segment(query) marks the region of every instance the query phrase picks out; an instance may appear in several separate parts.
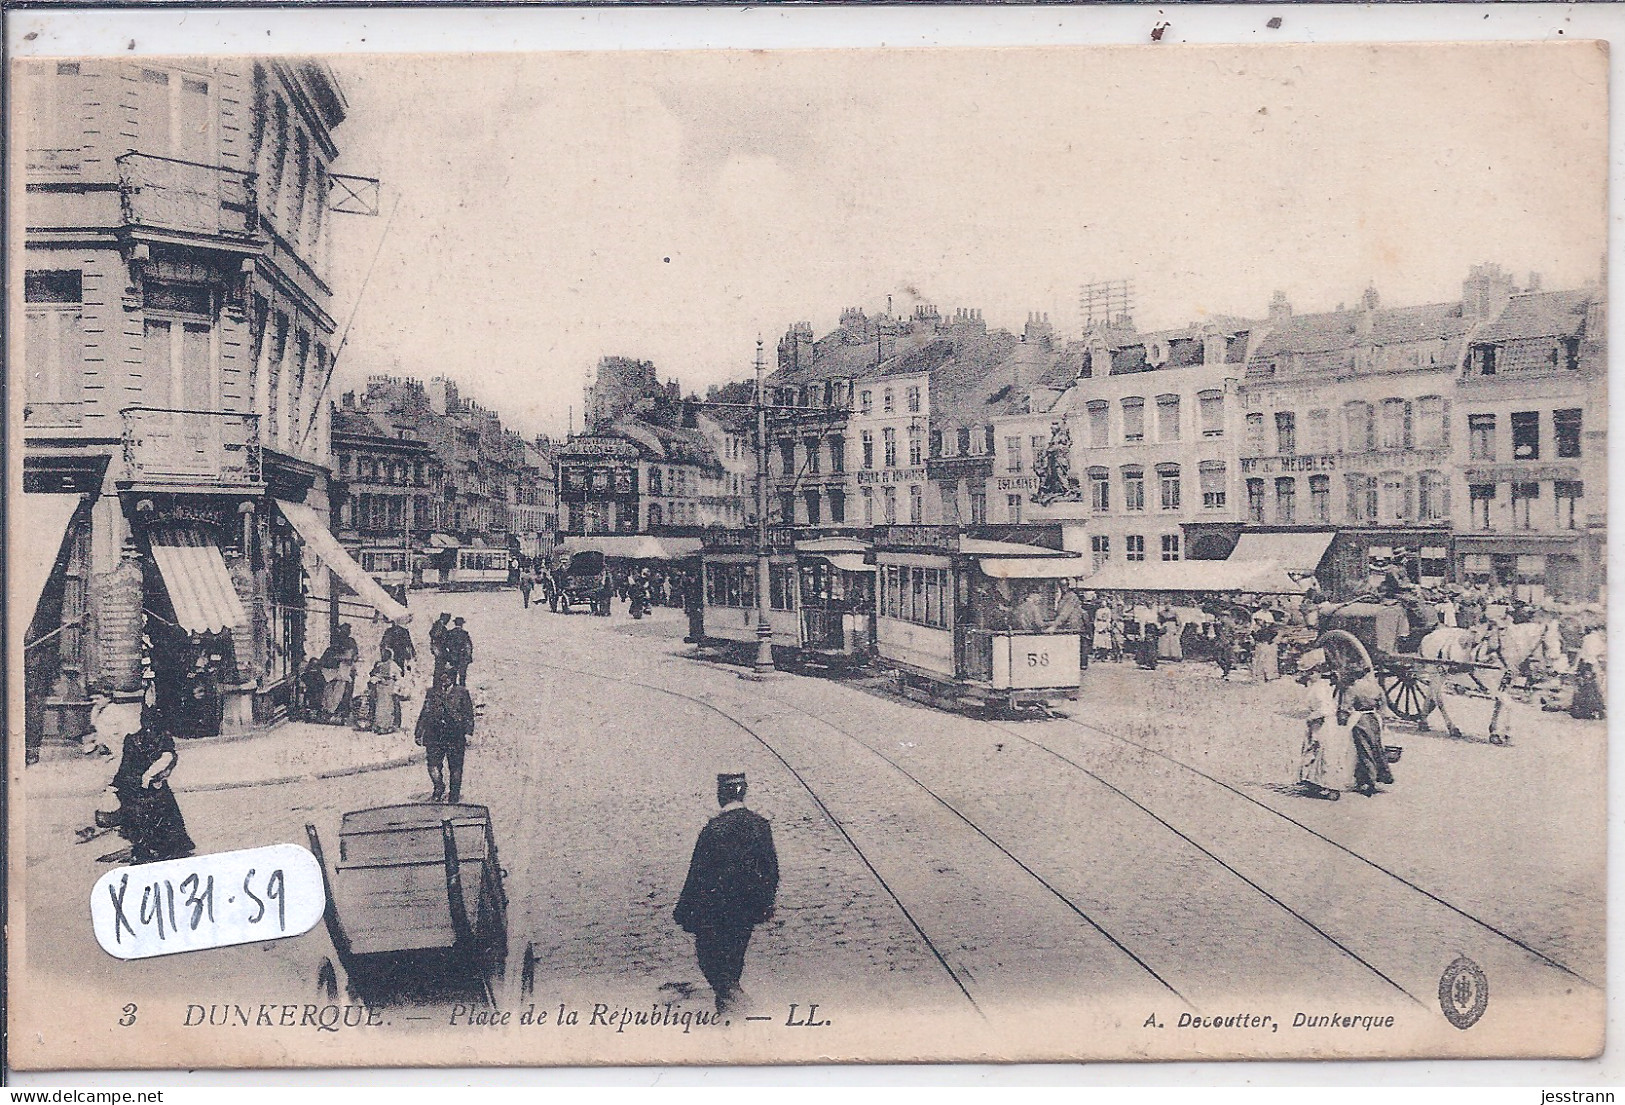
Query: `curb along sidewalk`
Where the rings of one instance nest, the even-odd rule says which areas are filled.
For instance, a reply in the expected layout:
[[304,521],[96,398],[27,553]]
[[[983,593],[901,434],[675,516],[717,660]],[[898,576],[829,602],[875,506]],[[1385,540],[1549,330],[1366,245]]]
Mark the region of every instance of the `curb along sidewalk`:
[[[321,780],[403,767],[417,763],[423,756],[409,728],[385,735],[305,722],[284,722],[270,729],[241,736],[177,741],[178,763],[170,782],[182,794]],[[108,785],[118,765],[118,749],[112,757],[79,755],[51,759],[25,768],[22,786],[30,798],[94,795]]]

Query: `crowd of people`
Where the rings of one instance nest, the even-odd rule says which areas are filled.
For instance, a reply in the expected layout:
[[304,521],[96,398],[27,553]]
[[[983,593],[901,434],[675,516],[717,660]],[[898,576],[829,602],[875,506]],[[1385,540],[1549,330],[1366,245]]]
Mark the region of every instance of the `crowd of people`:
[[[696,571],[672,565],[607,567],[596,580],[591,596],[581,594],[578,589],[573,596],[577,601],[590,596],[598,613],[608,616],[614,602],[627,606],[632,617],[641,619],[657,607],[683,608],[697,576]],[[540,591],[539,603],[544,601],[554,613],[571,597],[571,585],[564,566],[538,565],[535,571],[521,574],[517,586],[522,604],[527,609],[531,606],[533,593]]]

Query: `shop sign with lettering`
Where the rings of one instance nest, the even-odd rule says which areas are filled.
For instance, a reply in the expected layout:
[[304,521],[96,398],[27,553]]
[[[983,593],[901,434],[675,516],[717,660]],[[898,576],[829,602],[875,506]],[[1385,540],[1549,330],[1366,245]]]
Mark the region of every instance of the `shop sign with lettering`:
[[568,443],[562,451],[564,457],[607,457],[635,459],[639,456],[636,446],[629,442],[616,438],[579,438]]
[[1480,484],[1522,482],[1534,482],[1550,480],[1561,481],[1575,481],[1581,479],[1577,467],[1566,465],[1495,465],[1493,466],[1471,467],[1464,470],[1467,483]]
[[1038,479],[1035,475],[1025,477],[998,477],[995,481],[996,489],[1001,492],[1018,491],[1036,491],[1038,487]]
[[913,467],[909,468],[888,468],[877,470],[863,470],[858,472],[857,479],[858,486],[887,485],[922,482],[926,479],[926,469],[922,467]]
[[890,525],[874,527],[874,542],[877,547],[904,548],[957,551],[959,544],[959,535],[957,527],[943,526]]

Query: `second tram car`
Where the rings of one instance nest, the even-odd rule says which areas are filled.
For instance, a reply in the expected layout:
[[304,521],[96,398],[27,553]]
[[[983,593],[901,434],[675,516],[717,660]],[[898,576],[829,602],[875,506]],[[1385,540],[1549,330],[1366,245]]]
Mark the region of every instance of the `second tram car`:
[[422,573],[423,584],[445,591],[496,589],[509,585],[511,555],[507,550],[471,547],[438,549],[427,557]]
[[1081,608],[1065,601],[1067,580],[1085,573],[1079,554],[1012,542],[969,538],[950,527],[902,526],[877,529],[874,550],[877,571],[875,635],[879,663],[897,672],[902,687],[967,706],[1046,707],[1054,700],[1076,698],[1080,672]]
[[874,644],[874,594],[875,566],[866,560],[871,546],[855,537],[835,536],[798,541],[795,545],[795,559],[799,576],[797,602],[800,658],[805,662],[833,668],[863,664],[872,656]]

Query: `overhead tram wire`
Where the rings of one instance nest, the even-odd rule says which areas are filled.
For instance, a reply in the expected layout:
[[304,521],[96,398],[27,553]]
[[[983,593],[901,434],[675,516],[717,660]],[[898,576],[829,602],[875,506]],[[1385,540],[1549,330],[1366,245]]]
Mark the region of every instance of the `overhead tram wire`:
[[395,199],[366,272],[338,344],[334,351],[312,405],[299,445],[301,450],[307,442],[311,433],[320,420],[320,405],[330,384],[356,318],[361,304],[402,200],[404,193],[397,191]]

